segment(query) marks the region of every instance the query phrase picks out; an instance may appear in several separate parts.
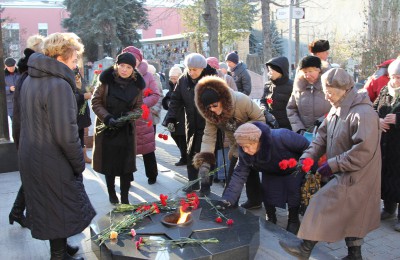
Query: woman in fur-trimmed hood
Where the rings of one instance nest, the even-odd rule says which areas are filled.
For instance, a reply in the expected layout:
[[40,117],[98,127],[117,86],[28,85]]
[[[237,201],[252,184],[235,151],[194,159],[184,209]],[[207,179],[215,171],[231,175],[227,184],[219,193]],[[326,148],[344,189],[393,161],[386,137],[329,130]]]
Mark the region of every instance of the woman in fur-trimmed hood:
[[[217,139],[217,130],[219,129],[226,135],[229,140],[230,145],[229,158],[232,158],[231,163],[235,164],[238,157],[238,150],[236,142],[233,136],[234,131],[242,124],[251,121],[258,121],[265,122],[265,118],[262,111],[259,106],[243,93],[231,90],[223,79],[215,76],[208,76],[199,81],[195,88],[195,104],[201,116],[205,118],[206,124],[202,141],[201,150],[194,158],[194,163],[195,167],[200,167],[199,174],[203,173],[204,176],[208,172],[203,169],[203,163],[213,165],[215,160],[214,153],[215,146]],[[261,198],[257,197],[254,202],[257,205],[261,203]],[[252,191],[256,190],[255,186],[259,186],[259,179],[257,184],[253,184]],[[207,185],[207,180],[202,180],[202,191],[203,185]],[[249,201],[255,197],[250,195]],[[229,176],[232,171],[230,166]]]

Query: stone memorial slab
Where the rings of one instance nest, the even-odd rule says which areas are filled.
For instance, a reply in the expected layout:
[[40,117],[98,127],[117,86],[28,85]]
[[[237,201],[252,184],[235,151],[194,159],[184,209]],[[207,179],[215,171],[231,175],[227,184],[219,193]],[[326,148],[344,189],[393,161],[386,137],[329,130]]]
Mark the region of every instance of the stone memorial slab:
[[[234,225],[227,225],[224,220],[221,224],[215,221],[217,215],[213,208],[204,200],[200,200],[200,205],[198,209],[191,212],[191,222],[183,225],[171,226],[165,225],[162,221],[166,214],[171,212],[162,212],[143,219],[134,226],[137,234],[133,239],[128,230],[125,234],[119,234],[118,239],[113,240],[109,240],[100,246],[94,240],[101,230],[107,228],[110,224],[122,218],[125,213],[111,213],[104,216],[95,224],[91,224],[92,244],[93,251],[98,253],[97,257],[100,259],[226,259],[230,258],[237,259],[254,259],[260,243],[259,218],[251,213],[241,208],[221,210],[223,214],[234,221]],[[220,241],[217,243],[208,243],[160,246],[144,245],[137,249],[135,243],[141,237],[160,242],[159,241],[183,238],[206,239],[215,238]]]

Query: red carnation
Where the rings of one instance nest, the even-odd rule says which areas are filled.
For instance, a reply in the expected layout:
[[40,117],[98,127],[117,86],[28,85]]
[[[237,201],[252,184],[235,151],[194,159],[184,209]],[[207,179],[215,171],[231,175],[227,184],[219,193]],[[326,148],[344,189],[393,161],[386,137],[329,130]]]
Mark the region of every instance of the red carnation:
[[297,160],[293,159],[295,158],[290,158],[288,161],[288,167],[291,168],[295,167],[297,164]]
[[218,217],[214,220],[218,223],[222,223],[222,218],[220,217]]
[[288,167],[289,161],[287,160],[281,160],[283,161],[279,162],[279,168],[282,170],[286,170]]
[[159,133],[158,136],[160,139],[163,139],[163,134],[161,133]]
[[146,97],[152,94],[153,93],[151,89],[148,88],[143,91],[143,96]]
[[306,173],[310,171],[312,166],[314,165],[314,160],[311,158],[305,158],[302,162],[302,170]]
[[102,68],[103,67],[102,64],[98,64],[98,68]]
[[149,116],[150,112],[150,111],[146,104],[142,104],[141,108],[143,112],[142,114],[142,118],[145,120],[147,120]]
[[266,102],[267,100],[267,104],[272,105],[273,103],[273,99],[271,98],[267,98]]
[[226,222],[227,225],[233,225],[234,223],[233,219],[228,219]]
[[163,137],[161,137],[165,140],[168,140],[168,135],[163,135]]

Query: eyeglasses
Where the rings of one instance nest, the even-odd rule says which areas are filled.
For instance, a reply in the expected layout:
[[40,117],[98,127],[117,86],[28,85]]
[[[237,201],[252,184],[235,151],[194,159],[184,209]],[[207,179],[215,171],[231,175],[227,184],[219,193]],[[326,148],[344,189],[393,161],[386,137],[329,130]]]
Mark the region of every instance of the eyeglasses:
[[208,106],[207,105],[207,109],[215,108],[219,106],[218,102],[211,104]]

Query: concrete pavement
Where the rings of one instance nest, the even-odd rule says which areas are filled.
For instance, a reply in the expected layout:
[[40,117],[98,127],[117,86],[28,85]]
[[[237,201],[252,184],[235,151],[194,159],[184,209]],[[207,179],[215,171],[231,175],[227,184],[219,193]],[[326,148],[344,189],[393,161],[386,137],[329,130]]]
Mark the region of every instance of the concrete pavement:
[[[21,227],[16,223],[9,225],[8,220],[8,215],[20,185],[20,179],[18,171],[0,174],[0,225],[4,233],[0,238],[0,259],[50,259],[48,241],[41,241],[32,238],[29,230]],[[135,179],[130,190],[130,202],[134,204],[146,201],[159,200],[159,193],[172,193],[179,189],[186,182],[186,166],[177,167],[173,164],[178,161],[179,153],[172,139],[162,140],[156,137],[157,145],[156,153],[159,175],[156,185],[148,185],[141,156],[137,158],[138,171],[134,174]],[[278,224],[274,225],[265,222],[265,209],[250,211],[260,217],[260,247],[255,259],[295,259],[284,252],[278,244],[278,239],[296,239],[293,235],[284,231],[287,221],[287,210],[278,209]],[[365,243],[362,249],[364,259],[400,259],[400,233],[393,230],[395,219],[383,221],[380,228],[370,233],[365,239]],[[84,183],[91,201],[97,212],[94,221],[111,210],[112,206],[109,202],[103,175],[94,172],[88,164],[84,174]],[[344,241],[334,243],[318,243],[310,259],[340,259],[348,254]],[[98,259],[91,248],[89,227],[83,232],[69,239],[69,243],[81,246],[78,254],[87,259]],[[222,185],[214,183],[211,191],[220,196],[223,190]],[[245,192],[242,191],[241,202],[246,200]],[[117,180],[116,192],[119,192],[119,181]],[[164,129],[160,127],[158,133]]]

